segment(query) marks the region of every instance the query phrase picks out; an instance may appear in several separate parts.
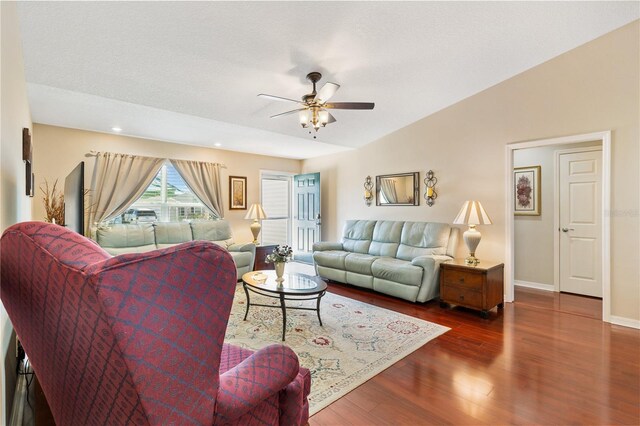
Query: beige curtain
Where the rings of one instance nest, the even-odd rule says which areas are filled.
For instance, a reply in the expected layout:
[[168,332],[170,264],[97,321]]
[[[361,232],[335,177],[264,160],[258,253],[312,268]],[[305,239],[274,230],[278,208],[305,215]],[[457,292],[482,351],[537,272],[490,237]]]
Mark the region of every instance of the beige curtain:
[[224,218],[223,204],[220,173],[221,164],[216,164],[203,162],[183,160],[170,160],[173,165],[193,192],[213,214],[217,218]]
[[382,194],[389,204],[394,204],[398,202],[398,199],[396,189],[395,180],[388,178],[382,178],[380,181]]
[[153,180],[166,159],[112,153],[97,153],[91,187],[89,217],[87,224],[87,236],[92,225],[101,223],[115,217],[123,212],[135,201],[140,197]]

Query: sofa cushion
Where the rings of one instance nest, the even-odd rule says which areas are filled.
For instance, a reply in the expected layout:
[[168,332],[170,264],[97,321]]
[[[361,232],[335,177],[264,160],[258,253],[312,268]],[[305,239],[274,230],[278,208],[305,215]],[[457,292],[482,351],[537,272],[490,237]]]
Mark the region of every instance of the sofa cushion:
[[344,249],[350,252],[354,252],[358,253],[367,254],[373,236],[373,232],[376,221],[358,220],[347,220],[343,232],[343,238],[342,240]]
[[372,265],[372,272],[374,277],[414,286],[420,286],[422,281],[423,269],[420,267],[412,265],[410,262],[393,258],[382,257],[374,261]]
[[376,222],[373,233],[372,240],[369,249],[369,254],[377,256],[382,256],[395,257],[400,241],[404,222],[400,221],[381,221]]
[[164,248],[192,240],[192,233],[190,224],[186,222],[159,222],[152,224],[155,228],[155,233],[156,243],[158,248]]
[[346,256],[345,261],[345,270],[351,272],[362,274],[372,275],[371,268],[373,263],[378,257],[366,254],[355,253],[351,253]]
[[233,243],[231,229],[229,223],[225,220],[215,220],[213,221],[191,222],[190,224],[194,241],[195,240],[201,240],[210,241],[225,248],[229,245]]
[[396,257],[403,260],[411,260],[416,257],[426,255],[445,255],[451,228],[448,224],[425,222],[405,222],[402,231],[401,240]]
[[97,243],[110,254],[115,255],[125,253],[139,253],[156,250],[154,229],[152,224],[148,223],[140,224],[116,224],[98,228],[96,234]]
[[328,251],[318,252],[313,253],[313,258],[316,264],[320,266],[342,270],[345,270],[345,259],[350,253],[346,251],[336,250],[332,250]]
[[237,268],[240,268],[248,266],[252,266],[253,256],[252,252],[243,252],[229,251],[235,263]]

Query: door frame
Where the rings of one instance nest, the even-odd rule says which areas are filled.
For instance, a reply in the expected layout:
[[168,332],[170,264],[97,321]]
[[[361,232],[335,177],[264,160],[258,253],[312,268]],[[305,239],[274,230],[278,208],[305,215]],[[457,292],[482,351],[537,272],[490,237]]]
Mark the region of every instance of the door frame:
[[[564,154],[598,151],[603,151],[602,145],[587,147],[563,149],[554,151],[554,166],[556,179],[554,179],[554,203],[555,207],[554,212],[554,230],[560,230],[560,175],[560,156]],[[554,291],[559,293],[560,289],[560,232],[554,232]],[[604,216],[603,213],[601,224],[603,224]],[[603,233],[601,231],[601,238],[603,237]],[[603,282],[603,291],[604,289],[604,280]]]
[[513,184],[513,151],[519,149],[565,144],[595,141],[600,141],[602,150],[602,242],[602,283],[603,287],[602,308],[602,321],[611,323],[611,293],[610,282],[611,270],[610,241],[611,229],[610,218],[607,214],[610,210],[611,178],[611,130],[607,131],[553,138],[511,143],[506,145],[505,150],[505,275],[507,281],[505,292],[505,301],[514,302],[514,283],[515,279],[514,270],[515,257],[514,248],[514,215],[513,207],[514,203]]

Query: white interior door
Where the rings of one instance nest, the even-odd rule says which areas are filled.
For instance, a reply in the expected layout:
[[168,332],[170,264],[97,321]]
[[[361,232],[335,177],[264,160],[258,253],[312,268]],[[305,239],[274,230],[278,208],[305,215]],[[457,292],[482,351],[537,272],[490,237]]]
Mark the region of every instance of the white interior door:
[[602,205],[601,187],[602,151],[586,151],[559,155],[560,203],[560,257],[559,261],[560,271],[560,291],[598,297],[602,297],[601,251]]

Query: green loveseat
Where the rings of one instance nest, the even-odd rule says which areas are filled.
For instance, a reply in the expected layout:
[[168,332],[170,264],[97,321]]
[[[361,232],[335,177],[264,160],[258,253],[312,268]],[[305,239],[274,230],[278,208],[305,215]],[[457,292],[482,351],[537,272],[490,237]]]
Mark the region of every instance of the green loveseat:
[[318,275],[331,280],[370,289],[414,302],[424,302],[439,296],[439,264],[453,258],[458,242],[458,229],[442,223],[420,222],[357,220],[348,220],[345,225],[341,242],[322,242],[314,244],[313,249],[314,264]]
[[196,240],[210,241],[228,250],[234,261],[237,269],[238,279],[245,273],[253,270],[255,254],[255,247],[254,243],[238,244],[233,242],[231,230],[227,220],[216,220],[212,221],[192,222],[163,222],[131,224],[117,224],[99,227],[93,231],[95,241],[106,251],[113,256],[125,253],[140,253],[162,248],[170,247],[185,242]]

